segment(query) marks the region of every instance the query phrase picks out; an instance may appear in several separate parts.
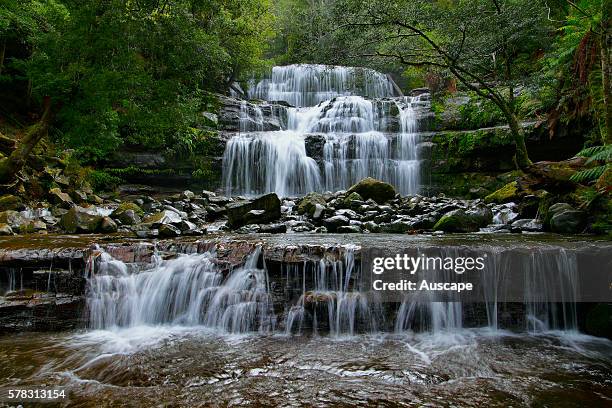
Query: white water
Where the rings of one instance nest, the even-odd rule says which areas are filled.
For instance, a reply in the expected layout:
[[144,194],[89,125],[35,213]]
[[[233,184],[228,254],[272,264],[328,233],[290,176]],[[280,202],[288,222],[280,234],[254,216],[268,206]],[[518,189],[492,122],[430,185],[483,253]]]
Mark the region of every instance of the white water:
[[[296,333],[301,334],[307,321],[310,329],[316,334],[321,326],[333,336],[353,335],[359,332],[376,332],[382,329],[384,318],[380,303],[375,296],[360,285],[359,275],[356,276],[355,247],[347,246],[342,249],[341,260],[322,259],[317,262],[305,262],[301,268],[290,264],[283,267],[288,286],[291,280],[302,281],[301,295],[294,305],[288,305],[287,317],[285,323],[286,334]],[[307,275],[309,282],[307,286]]]
[[[243,102],[241,106],[240,133],[228,141],[223,160],[224,187],[228,195],[255,195],[274,191],[281,196],[301,195],[314,191],[333,191],[344,189],[368,176],[390,182],[403,194],[414,194],[418,192],[419,168],[417,149],[416,123],[413,105],[417,98],[393,97],[393,88],[389,80],[382,74],[367,70],[367,86],[361,87],[346,85],[357,81],[354,68],[341,67],[325,70],[318,66],[299,65],[286,67],[275,67],[271,80],[262,81],[252,89],[251,96],[271,100],[284,100],[301,107],[287,108],[283,115],[277,110],[272,112],[279,119],[284,115],[287,121],[279,120],[284,129],[279,131],[264,131],[264,115],[259,105]],[[323,151],[308,152],[306,139],[314,136],[322,139]],[[365,99],[364,95],[371,96],[384,99]]]
[[130,271],[127,265],[102,252],[97,271],[92,269],[88,282],[88,306],[90,326],[97,329],[120,328],[162,324],[188,326],[199,325],[232,333],[240,333],[257,331],[264,332],[274,329],[274,319],[269,301],[267,273],[256,266],[261,253],[257,249],[247,260],[244,266],[232,271],[225,277],[215,264],[213,253],[180,255],[175,259],[159,262],[141,271]]
[[251,86],[248,92],[249,98],[273,101],[285,101],[296,107],[313,106],[320,102],[332,99],[339,96],[359,95],[371,97],[385,97],[394,95],[393,86],[386,76],[376,71],[370,69],[349,67],[301,64],[284,66],[277,66],[273,68],[271,77]]
[[[379,297],[367,287],[356,259],[357,247],[349,245],[329,249],[317,260],[306,261],[302,264],[282,263],[281,276],[273,283],[285,293],[280,297],[285,304],[284,332],[288,334],[328,332],[334,337],[382,331],[393,326],[395,333],[422,332],[444,335],[463,332],[466,317],[473,325],[495,332],[508,325],[505,308],[509,305],[498,301],[501,291],[508,287],[508,279],[517,279],[522,274],[519,288],[527,300],[517,300],[512,316],[524,318],[524,332],[543,333],[553,330],[576,331],[577,262],[575,253],[559,248],[537,248],[524,252],[486,249],[486,271],[479,286],[484,292],[484,303],[480,305],[483,318],[467,317],[472,312],[456,297],[442,303],[430,292],[407,298],[399,305],[388,305],[398,313],[386,324],[387,315]],[[90,328],[116,331],[162,325],[166,327],[201,327],[225,333],[275,332],[276,316],[273,310],[267,270],[256,267],[262,253],[258,248],[248,258],[244,266],[225,273],[218,268],[214,253],[181,255],[166,261],[154,255],[151,266],[138,267],[114,259],[102,250],[88,276],[88,307]],[[456,258],[471,254],[460,247],[438,248],[442,257]],[[429,271],[433,280],[448,281],[453,271],[444,271],[434,276],[435,271]]]

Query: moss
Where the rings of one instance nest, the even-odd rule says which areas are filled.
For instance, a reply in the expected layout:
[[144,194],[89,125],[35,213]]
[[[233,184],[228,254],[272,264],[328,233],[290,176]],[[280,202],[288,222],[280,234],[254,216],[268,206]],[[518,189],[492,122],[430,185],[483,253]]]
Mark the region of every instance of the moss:
[[351,187],[347,192],[349,195],[354,192],[358,193],[362,197],[366,200],[371,198],[380,204],[385,202],[394,198],[396,194],[394,187],[390,184],[368,177],[363,179]]
[[144,211],[136,204],[131,202],[124,202],[117,206],[119,207],[112,212],[113,216],[118,216],[118,215],[127,211],[130,210],[134,211],[134,213],[142,217],[144,215]]
[[515,181],[507,184],[501,188],[490,194],[485,197],[485,202],[489,203],[493,202],[500,203],[508,202],[513,200],[517,198],[518,190],[518,183]]

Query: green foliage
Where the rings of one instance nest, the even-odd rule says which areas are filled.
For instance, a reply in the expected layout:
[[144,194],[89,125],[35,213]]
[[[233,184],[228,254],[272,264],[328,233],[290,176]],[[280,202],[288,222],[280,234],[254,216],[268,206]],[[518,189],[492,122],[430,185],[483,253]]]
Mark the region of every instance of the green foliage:
[[121,178],[112,175],[104,171],[100,170],[93,170],[88,174],[87,178],[92,187],[96,192],[103,191],[111,191],[115,189],[118,185],[124,182]]
[[573,181],[580,183],[590,182],[599,178],[608,170],[612,169],[612,144],[606,144],[608,145],[595,146],[584,149],[577,154],[579,156],[588,158],[585,164],[586,166],[595,162],[599,164],[594,167],[578,171],[570,178]]
[[[226,92],[231,83],[267,65],[263,57],[267,41],[273,34],[270,0],[191,0],[134,2],[121,0],[60,0],[46,2],[25,0],[26,8],[20,8],[17,1],[11,0],[6,8],[0,5],[0,41],[10,35],[25,42],[31,51],[15,62],[21,76],[31,81],[31,88],[35,98],[50,95],[59,108],[53,133],[64,146],[74,148],[81,159],[91,162],[101,161],[123,144],[151,149],[173,148],[189,151],[192,129],[205,123],[200,111],[211,108],[209,91]],[[40,21],[40,8],[64,11],[43,20],[44,24],[33,25]]]

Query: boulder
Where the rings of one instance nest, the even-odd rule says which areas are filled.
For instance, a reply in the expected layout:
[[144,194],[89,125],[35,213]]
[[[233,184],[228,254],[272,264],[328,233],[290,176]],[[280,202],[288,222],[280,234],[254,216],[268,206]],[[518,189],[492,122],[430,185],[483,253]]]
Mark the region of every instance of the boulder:
[[531,232],[543,232],[543,225],[539,220],[535,219],[520,219],[513,222],[510,227],[511,232],[524,232],[522,231]]
[[182,192],[181,197],[183,199],[190,200],[194,198],[195,198],[195,194],[193,192],[189,190],[186,190]]
[[9,225],[13,229],[19,229],[19,227],[27,221],[19,212],[11,210],[0,212],[0,223]]
[[287,232],[287,226],[281,223],[277,223],[275,224],[262,225],[259,231],[261,233],[268,233],[272,234],[279,233],[283,233]]
[[472,218],[478,223],[479,227],[483,227],[487,225],[492,223],[493,219],[493,213],[491,209],[487,206],[481,203],[482,204],[478,204],[473,208],[468,209],[465,214]]
[[158,227],[162,225],[169,224],[180,223],[182,220],[181,216],[177,213],[173,211],[168,210],[164,210],[145,218],[143,221],[144,224],[149,224],[154,227]]
[[63,192],[58,188],[53,188],[49,190],[49,200],[54,204],[59,206],[63,208],[70,208],[74,204],[72,198],[68,194]]
[[346,193],[349,195],[354,192],[359,194],[364,200],[372,199],[378,203],[384,203],[394,198],[396,194],[394,187],[389,184],[370,177],[367,177],[351,187]]
[[0,223],[0,236],[2,236],[13,235],[13,231],[11,227],[8,224],[4,223]]
[[134,213],[140,217],[144,216],[144,211],[142,210],[140,206],[135,203],[129,202],[123,202],[111,213],[111,217],[119,219],[119,216],[129,210],[133,211]]
[[380,224],[380,231],[386,233],[405,233],[411,230],[411,225],[406,222],[397,220],[399,221],[392,221],[394,222]]
[[24,205],[19,197],[10,194],[0,197],[0,211],[12,210],[15,211],[20,211],[25,209]]
[[100,224],[99,231],[101,232],[108,233],[112,233],[117,232],[118,228],[117,224],[109,217],[103,217],[101,222]]
[[509,183],[492,193],[486,196],[484,200],[488,203],[494,202],[495,203],[503,203],[513,201],[518,201],[519,195],[519,190],[518,183],[515,181]]
[[550,228],[552,232],[561,233],[580,233],[584,228],[586,216],[583,211],[571,209],[565,209],[567,210],[558,211],[550,218]]
[[340,233],[359,233],[361,232],[361,228],[359,226],[355,225],[350,225],[346,226],[342,226],[338,227],[337,232]]
[[[483,223],[484,219],[481,214],[475,213],[466,213],[463,209],[458,209],[449,212],[442,216],[434,226],[433,229],[436,230],[448,232],[460,232],[458,233],[474,232],[478,231],[480,227],[484,227],[488,223]],[[492,218],[492,212],[491,214],[491,220]]]
[[136,214],[134,210],[129,209],[125,211],[118,214],[113,215],[116,220],[120,221],[122,225],[133,225],[138,224],[141,222],[141,218]]
[[159,235],[163,237],[175,237],[180,235],[181,233],[180,229],[170,224],[162,224],[159,228]]
[[313,192],[303,197],[299,203],[297,209],[298,214],[306,214],[313,217],[317,208],[317,204],[323,208],[326,206],[326,201],[323,195],[319,193]]
[[340,226],[347,226],[350,224],[350,220],[345,216],[341,215],[337,215],[330,217],[323,220],[323,223],[329,232],[336,232]]
[[60,227],[65,231],[69,233],[93,233],[99,231],[104,217],[97,215],[93,215],[89,213],[82,207],[75,206],[62,216],[59,222]]
[[278,196],[274,193],[270,193],[257,198],[256,199],[233,203],[227,205],[228,226],[233,229],[239,228],[242,226],[250,224],[266,224],[280,219],[281,215],[281,204]]

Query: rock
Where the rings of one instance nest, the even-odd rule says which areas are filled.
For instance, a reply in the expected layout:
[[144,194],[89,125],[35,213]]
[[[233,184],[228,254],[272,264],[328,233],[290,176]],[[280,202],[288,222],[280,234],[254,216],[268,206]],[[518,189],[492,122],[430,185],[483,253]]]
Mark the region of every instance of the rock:
[[316,206],[318,205],[324,208],[326,207],[326,201],[322,194],[314,192],[312,192],[303,197],[300,201],[298,205],[297,210],[298,214],[305,214],[311,216],[313,216],[317,208]]
[[74,204],[72,198],[67,194],[63,192],[58,188],[54,188],[49,190],[49,198],[52,203],[66,209],[70,208]]
[[104,203],[102,202],[104,202],[102,198],[94,194],[88,196],[88,202],[92,204],[96,204],[99,205]]
[[176,212],[168,210],[164,210],[145,218],[143,221],[144,224],[150,224],[155,227],[158,227],[162,225],[169,224],[180,223],[182,220],[181,216]]
[[368,221],[363,223],[363,228],[364,228],[368,231],[375,233],[380,232],[381,230],[380,226],[374,222],[372,221]]
[[323,220],[323,223],[329,232],[336,232],[340,226],[348,226],[350,222],[350,221],[346,216],[340,215],[337,215],[330,217]]
[[481,203],[470,209],[466,211],[466,215],[474,219],[477,223],[479,227],[483,227],[493,222],[493,213],[491,209],[487,206]]
[[234,203],[227,205],[228,226],[233,229],[250,224],[266,224],[277,220],[281,218],[280,201],[278,197],[275,193],[270,193],[252,200]]
[[569,209],[557,211],[551,218],[550,221],[550,228],[552,232],[561,233],[581,233],[585,224],[585,215],[584,211]]
[[405,233],[411,230],[411,225],[409,223],[402,221],[395,221],[393,222],[380,224],[380,231],[386,233]]
[[262,225],[260,228],[259,232],[262,233],[269,233],[273,234],[278,233],[283,233],[287,232],[287,228],[286,224],[278,223],[276,224]]
[[121,222],[122,225],[135,225],[140,223],[141,219],[132,209],[128,209],[128,210],[122,212],[118,214],[113,213],[114,218]]
[[186,190],[182,192],[181,197],[182,198],[187,200],[191,200],[191,199],[195,198],[195,194],[192,191]]
[[567,203],[555,203],[549,207],[548,212],[551,216],[564,211],[569,210],[573,210],[574,208],[573,206]]
[[163,237],[175,237],[180,235],[181,233],[180,229],[170,224],[162,224],[159,228],[159,235]]
[[315,206],[314,212],[312,214],[312,218],[315,219],[320,219],[322,216],[326,208],[326,207],[322,205],[317,203]]
[[16,229],[18,230],[21,225],[27,222],[27,221],[19,212],[11,210],[0,212],[0,223],[9,225],[12,229]]
[[380,204],[388,201],[394,198],[396,194],[395,189],[390,184],[368,177],[367,177],[351,187],[347,192],[349,195],[354,192],[358,193],[364,200],[372,199]]
[[449,212],[442,216],[438,222],[434,225],[433,229],[448,232],[458,232],[462,233],[469,232],[477,232],[481,226],[485,226],[481,224],[482,218],[477,214],[467,214],[463,209],[458,209]]
[[361,228],[359,226],[355,225],[350,225],[346,226],[341,226],[337,228],[337,232],[340,233],[359,233],[361,232]]
[[78,203],[84,203],[88,202],[88,198],[87,194],[83,192],[78,190],[74,190],[70,194],[73,200]]
[[493,202],[498,203],[503,203],[513,201],[517,201],[519,197],[518,196],[518,183],[515,181],[507,184],[501,188],[492,193],[488,195],[484,198],[485,202],[489,203]]
[[363,198],[358,193],[354,192],[347,196],[343,199],[339,200],[339,204],[338,202],[340,208],[353,208],[357,209],[362,205],[364,204]]
[[101,232],[108,233],[112,233],[117,232],[118,228],[117,224],[109,217],[103,217],[101,222],[100,224],[99,231]]
[[58,225],[65,231],[69,233],[93,233],[98,231],[102,223],[103,217],[87,213],[83,207],[74,206],[65,214],[61,218]]
[[221,206],[223,206],[233,202],[233,199],[228,197],[220,196],[209,196],[208,199],[209,203]]
[[434,216],[434,214],[426,214],[418,217],[410,223],[410,228],[417,230],[432,229],[438,220],[439,215]]
[[143,210],[140,206],[135,203],[129,202],[122,202],[110,215],[114,218],[119,218],[120,215],[125,212],[129,210],[133,211],[134,213],[140,217],[144,216],[144,212]]
[[521,232],[525,231],[530,232],[539,232],[543,231],[543,226],[541,222],[535,219],[520,219],[513,222],[510,227],[511,232]]
[[207,190],[203,190],[201,194],[203,198],[207,199],[207,200],[211,198],[209,197],[215,197],[216,195],[216,193]]
[[13,235],[13,231],[11,227],[8,224],[4,223],[0,223],[0,236],[4,236]]
[[10,194],[0,197],[0,212],[3,211],[10,210],[17,211],[21,211],[25,209],[24,205],[19,197]]
[[227,210],[225,207],[221,207],[213,204],[206,206],[205,211],[206,211],[205,218],[206,221],[214,221],[222,217],[227,214]]

